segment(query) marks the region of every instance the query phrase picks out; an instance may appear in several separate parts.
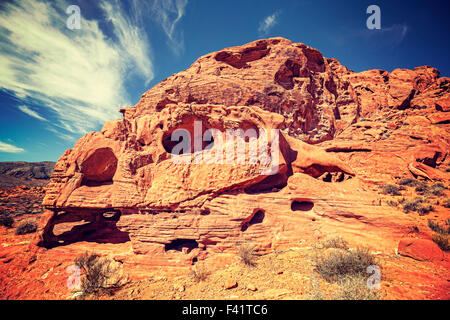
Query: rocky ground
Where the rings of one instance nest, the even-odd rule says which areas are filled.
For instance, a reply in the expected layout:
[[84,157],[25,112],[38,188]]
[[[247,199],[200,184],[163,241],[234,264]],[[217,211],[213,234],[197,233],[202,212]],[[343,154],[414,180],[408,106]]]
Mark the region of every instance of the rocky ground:
[[[133,281],[124,276],[125,281],[121,287],[109,294],[90,295],[83,298],[88,299],[221,299],[343,299],[343,291],[352,293],[356,290],[354,286],[343,287],[336,283],[326,281],[315,269],[318,255],[322,254],[327,250],[320,242],[310,246],[300,242],[297,247],[278,251],[262,256],[254,256],[254,265],[246,265],[237,253],[232,264],[228,268],[210,269],[196,265],[188,275],[173,277],[156,272],[149,272],[144,280]],[[47,252],[41,252],[39,260],[34,261],[35,257],[30,247],[36,234],[16,235],[14,227],[24,221],[40,219],[42,210],[41,204],[44,192],[41,187],[33,188],[22,186],[0,191],[1,211],[11,213],[15,221],[13,228],[0,227],[1,246],[0,251],[0,298],[5,299],[73,299],[78,296],[66,286],[71,273],[66,269],[74,264],[74,258],[83,254],[84,250],[97,253],[129,250],[126,246],[119,248],[104,244],[87,243],[69,246],[61,250],[56,248]],[[448,257],[447,262],[419,257],[403,252],[406,256],[396,253],[387,254],[372,248],[372,252],[376,259],[376,263],[381,269],[381,288],[368,297],[375,299],[450,299],[450,283]],[[443,206],[448,198],[448,189],[438,196],[429,194],[427,200],[435,209],[431,212],[424,214],[415,211],[404,212],[401,204],[423,196],[416,192],[414,187],[405,186],[398,195],[384,194],[383,188],[378,188],[379,200],[389,206],[393,206],[404,214],[413,216],[418,222],[432,220],[444,223],[445,217],[449,218],[449,210]],[[366,294],[356,294],[355,298],[366,298]]]
[[[254,300],[275,299],[345,299],[349,296],[354,299],[450,299],[450,282],[448,261],[421,261],[395,253],[388,254],[372,249],[376,264],[381,270],[381,285],[380,290],[371,291],[359,285],[364,284],[369,275],[365,275],[362,282],[343,285],[325,280],[316,270],[317,257],[335,249],[327,249],[321,241],[311,246],[300,243],[295,247],[252,258],[253,265],[246,265],[239,255],[235,256],[234,263],[225,268],[211,269],[197,265],[187,275],[175,277],[150,271],[143,280],[130,280],[124,273],[122,286],[110,292],[84,296],[83,299],[118,299],[122,300],[157,299],[185,299],[189,300],[204,299],[220,300],[227,299],[237,300],[242,299]],[[61,250],[57,248],[46,252],[41,252],[38,260],[29,250],[35,234],[16,235],[13,228],[0,227],[1,246],[0,251],[0,299],[79,299],[78,292],[67,287],[67,282],[72,273],[67,271],[74,263],[74,257],[82,255],[85,251],[110,254],[112,250],[128,250],[124,247],[119,248],[108,245],[85,243],[69,246]],[[26,215],[16,216],[16,224],[23,220],[34,219],[39,215]],[[31,189],[26,189],[32,193],[37,191]]]

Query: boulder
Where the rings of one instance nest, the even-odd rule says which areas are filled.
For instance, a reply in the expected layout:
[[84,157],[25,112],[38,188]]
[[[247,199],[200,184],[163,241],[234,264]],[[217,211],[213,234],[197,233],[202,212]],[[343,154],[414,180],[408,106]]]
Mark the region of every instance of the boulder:
[[400,240],[398,247],[398,253],[401,255],[413,258],[413,259],[421,261],[440,261],[444,259],[444,255],[441,249],[432,241],[427,239],[405,238]]

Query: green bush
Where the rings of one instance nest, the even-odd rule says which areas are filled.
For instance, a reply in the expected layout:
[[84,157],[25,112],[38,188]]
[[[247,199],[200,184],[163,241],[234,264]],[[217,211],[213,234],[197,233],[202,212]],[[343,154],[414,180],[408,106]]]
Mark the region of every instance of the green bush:
[[36,232],[38,227],[35,221],[23,221],[16,229],[16,235],[23,235],[32,233]]

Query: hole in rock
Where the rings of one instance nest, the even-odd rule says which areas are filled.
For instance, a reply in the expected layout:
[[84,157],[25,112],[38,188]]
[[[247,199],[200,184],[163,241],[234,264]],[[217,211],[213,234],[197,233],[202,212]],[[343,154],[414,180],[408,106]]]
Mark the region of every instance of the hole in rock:
[[104,212],[102,215],[104,219],[111,221],[119,221],[121,215],[120,212],[116,211],[107,211],[109,212]]
[[61,214],[55,215],[45,228],[43,234],[43,238],[39,245],[48,248],[79,242],[88,242],[116,244],[123,243],[130,241],[128,233],[119,230],[116,224],[119,220],[121,215],[119,211],[111,211],[105,212],[93,210],[81,210],[79,211],[67,211]]
[[309,211],[313,209],[314,207],[314,203],[309,201],[298,201],[296,200],[292,202],[291,206],[291,210],[294,211]]
[[174,239],[176,240],[172,240],[169,244],[165,244],[165,251],[173,250],[181,252],[185,251],[182,249],[186,248],[186,253],[188,253],[194,249],[199,247],[198,242],[194,240],[190,239]]
[[263,222],[265,217],[265,215],[264,211],[260,210],[258,210],[251,218],[248,222],[244,222],[241,228],[241,231],[245,231],[252,225],[259,224]]
[[327,166],[316,164],[314,164],[304,169],[304,173],[309,175],[314,178],[319,179],[326,182],[342,182],[352,178],[352,175],[346,173],[338,167],[333,165]]
[[118,159],[114,154],[111,148],[99,148],[83,162],[81,166],[81,173],[83,174],[83,178],[82,185],[93,186],[112,184],[113,182],[112,180],[116,172],[117,168]]
[[196,257],[195,256],[192,260],[192,265],[193,265],[198,262],[198,258]]
[[[194,152],[212,149],[214,145],[214,137],[210,130],[209,126],[198,119],[191,119],[186,121],[184,124],[165,133],[164,134],[162,140],[162,145],[167,152],[175,155],[188,154],[194,153]],[[194,122],[196,122],[198,127],[196,131]],[[201,121],[201,126],[197,124]],[[199,142],[197,147],[196,142],[197,141]]]
[[200,215],[205,216],[210,215],[210,210],[209,209],[205,209],[201,211]]

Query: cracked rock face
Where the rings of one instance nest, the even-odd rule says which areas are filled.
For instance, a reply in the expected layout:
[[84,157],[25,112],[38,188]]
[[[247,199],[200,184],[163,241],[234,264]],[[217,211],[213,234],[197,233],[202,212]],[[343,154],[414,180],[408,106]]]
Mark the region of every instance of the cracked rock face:
[[[439,97],[440,109],[447,109],[448,88],[435,69],[423,67],[408,71],[353,73],[334,59],[326,59],[315,49],[280,38],[274,38],[224,50],[201,57],[188,69],[170,77],[146,92],[136,106],[121,109],[124,118],[105,124],[101,131],[87,134],[59,159],[43,200],[46,211],[40,224],[39,245],[48,248],[86,242],[124,246],[129,245],[130,249],[118,254],[118,259],[134,269],[162,268],[166,271],[189,267],[201,261],[219,265],[234,260],[237,244],[248,241],[254,242],[259,253],[290,247],[334,233],[347,233],[357,240],[370,241],[379,248],[396,249],[396,239],[401,237],[412,224],[408,217],[387,215],[385,208],[378,207],[376,196],[367,192],[358,179],[358,174],[333,151],[372,151],[363,147],[331,145],[327,150],[311,145],[330,141],[354,129],[360,116],[385,107],[402,109],[436,100],[437,90],[443,90]],[[174,162],[174,154],[180,140],[173,137],[180,132],[187,133],[192,142]],[[268,171],[268,162],[262,157],[251,157],[254,142],[260,155],[264,145],[272,165],[276,161],[276,170]],[[230,132],[254,132],[254,136],[235,136],[230,141],[226,134]],[[239,160],[238,146],[243,146],[243,162]],[[368,91],[377,92],[368,98]]]

